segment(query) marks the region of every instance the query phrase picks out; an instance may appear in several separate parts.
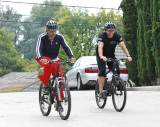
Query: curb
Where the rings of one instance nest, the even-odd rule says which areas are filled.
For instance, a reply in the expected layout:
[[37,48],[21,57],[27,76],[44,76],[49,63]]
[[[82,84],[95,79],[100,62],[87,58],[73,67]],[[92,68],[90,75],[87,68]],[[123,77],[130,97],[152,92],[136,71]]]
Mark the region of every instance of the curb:
[[144,86],[146,87],[143,86],[141,87],[130,87],[126,88],[128,92],[129,91],[160,91],[160,86]]

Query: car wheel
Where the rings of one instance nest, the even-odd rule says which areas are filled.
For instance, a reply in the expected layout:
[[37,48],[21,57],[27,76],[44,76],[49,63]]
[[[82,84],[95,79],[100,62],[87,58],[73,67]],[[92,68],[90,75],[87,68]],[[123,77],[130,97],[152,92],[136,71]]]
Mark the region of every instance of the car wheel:
[[81,79],[80,75],[78,75],[77,80],[77,90],[82,90],[83,88],[82,80]]
[[125,82],[126,88],[131,87],[132,87],[132,85],[130,81],[129,80]]

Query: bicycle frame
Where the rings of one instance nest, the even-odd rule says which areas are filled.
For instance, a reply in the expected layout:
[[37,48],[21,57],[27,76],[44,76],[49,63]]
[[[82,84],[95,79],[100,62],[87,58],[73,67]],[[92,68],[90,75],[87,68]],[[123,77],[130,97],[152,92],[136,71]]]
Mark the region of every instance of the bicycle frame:
[[[108,73],[113,72],[112,78],[111,82],[110,87],[112,87],[112,85],[116,83],[117,82],[118,83],[120,76],[117,72],[116,65],[117,63],[118,65],[119,67],[119,65],[118,61],[122,60],[123,61],[128,59],[124,58],[120,59],[116,60],[118,59],[108,58],[107,62],[113,62],[113,68],[106,72],[106,77],[107,75]],[[113,83],[114,81],[115,83]],[[106,79],[107,79],[108,78],[106,78]]]
[[[65,82],[65,78],[64,77],[60,77],[60,65],[63,64],[64,64],[71,61],[67,60],[69,59],[66,60],[62,62],[56,62],[55,60],[51,60],[47,62],[50,64],[52,63],[59,64],[57,66],[57,70],[56,75],[51,78],[51,86],[54,88],[56,88],[57,96],[59,101],[61,101],[60,92],[58,88],[60,82]],[[54,91],[55,93],[55,90]]]
[[119,67],[119,65],[118,61],[122,60],[123,61],[128,59],[124,58],[120,59],[116,60],[118,59],[109,58],[108,57],[107,62],[113,62],[113,68],[106,72],[106,75],[111,72],[113,72],[112,78],[115,77],[119,76],[117,77],[121,76],[117,73],[116,65],[117,63]]
[[54,104],[56,112],[57,111],[58,111],[61,118],[61,119],[65,120],[69,118],[71,110],[71,96],[70,91],[68,87],[65,83],[64,77],[61,77],[60,74],[60,65],[71,61],[67,60],[66,60],[62,62],[55,62],[57,61],[56,59],[54,60],[54,59],[47,62],[47,63],[51,64],[52,63],[58,64],[57,67],[57,71],[55,75],[51,79],[50,77],[49,84],[49,94],[44,93],[44,88],[42,82],[39,89],[39,102],[41,111],[44,116],[48,116],[50,113],[51,109],[51,105]]

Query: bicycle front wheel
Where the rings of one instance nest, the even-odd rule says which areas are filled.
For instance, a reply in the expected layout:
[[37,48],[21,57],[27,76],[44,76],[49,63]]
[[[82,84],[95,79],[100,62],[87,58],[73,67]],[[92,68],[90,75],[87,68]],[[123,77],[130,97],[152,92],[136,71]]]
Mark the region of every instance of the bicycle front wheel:
[[48,95],[44,94],[44,85],[41,83],[39,90],[39,103],[40,109],[42,113],[44,116],[48,116],[50,114],[51,108],[51,97],[50,92]]
[[102,109],[104,108],[106,104],[107,98],[100,98],[99,95],[99,86],[97,82],[95,85],[95,96],[96,102],[98,107]]
[[124,109],[126,102],[127,96],[126,87],[124,82],[121,78],[117,78],[119,79],[115,82],[113,80],[112,84],[113,82],[112,87],[112,99],[114,107],[116,111],[120,112]]
[[60,100],[58,100],[59,102],[58,109],[59,107],[58,112],[59,110],[59,114],[61,118],[61,119],[66,120],[69,118],[71,110],[71,96],[70,91],[68,87],[65,83],[66,82],[59,82],[59,91],[60,95],[58,96],[60,96]]

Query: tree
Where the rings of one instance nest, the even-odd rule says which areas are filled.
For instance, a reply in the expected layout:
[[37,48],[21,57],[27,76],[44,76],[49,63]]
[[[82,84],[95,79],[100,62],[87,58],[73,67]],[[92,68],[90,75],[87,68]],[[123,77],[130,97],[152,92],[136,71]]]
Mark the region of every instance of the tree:
[[65,8],[61,8],[58,14],[58,18],[57,18],[60,25],[60,32],[65,36],[67,41],[68,41],[76,56],[74,57],[79,58],[80,56],[87,55],[91,55],[91,51],[92,51],[95,45],[93,42],[94,37],[99,34],[102,30],[104,25],[107,21],[112,21],[113,19],[115,23],[119,23],[119,25],[121,21],[121,25],[117,27],[120,30],[122,30],[122,26],[121,17],[120,15],[114,13],[112,9],[108,14],[105,10],[102,9],[97,15],[91,14],[90,16],[87,10],[77,9],[72,9],[72,10]]
[[35,5],[32,7],[31,14],[32,20],[36,22],[39,22],[41,26],[45,26],[43,25],[46,24],[47,21],[53,18],[55,19],[53,20],[57,20],[55,18],[57,15],[57,10],[58,12],[61,7],[62,3],[60,1],[52,0],[45,0],[43,3],[43,5]]
[[0,6],[0,16],[1,14],[0,21],[0,28],[3,28],[4,27],[10,31],[14,33],[14,39],[15,45],[20,41],[19,38],[21,34],[22,30],[22,25],[20,24],[22,16],[19,14],[12,8],[8,6],[5,7],[5,8],[2,6]]
[[13,41],[14,35],[13,33],[9,33],[6,29],[3,28],[3,30],[1,27],[0,32],[0,55],[1,53],[0,58],[0,76],[1,76],[10,72],[15,71],[24,71],[24,69],[25,63],[21,57],[21,54],[18,54],[15,48],[14,42]]
[[139,83],[139,79],[137,75],[138,74],[137,65],[137,9],[135,3],[135,1],[133,0],[123,0],[120,6],[121,9],[122,7],[123,12],[123,16],[124,32],[124,36],[126,45],[129,51],[131,56],[132,56],[133,60],[131,63],[127,64],[127,65],[129,72],[129,79],[130,79],[137,84]]
[[160,17],[156,16],[160,13],[159,9],[160,1],[156,0],[144,1],[146,0],[134,0],[136,1],[130,0],[123,0],[121,4],[121,8],[123,9],[124,16],[123,14],[125,30],[125,35],[128,40],[134,40],[131,46],[130,48],[129,46],[129,51],[133,51],[135,52],[131,52],[131,56],[133,56],[133,64],[129,64],[129,75],[132,75],[131,79],[135,82],[140,85],[149,85],[156,81],[157,77],[159,77],[160,71],[159,67],[160,63],[160,44],[158,40],[159,40],[160,35],[158,31],[160,27]]
[[151,41],[153,42],[152,53],[153,57],[155,61],[155,69],[156,77],[160,78],[160,67],[159,69],[160,65],[160,40],[159,42],[160,36],[160,1],[158,0],[150,0],[151,5],[150,3],[151,16],[152,28],[151,27],[152,34]]

